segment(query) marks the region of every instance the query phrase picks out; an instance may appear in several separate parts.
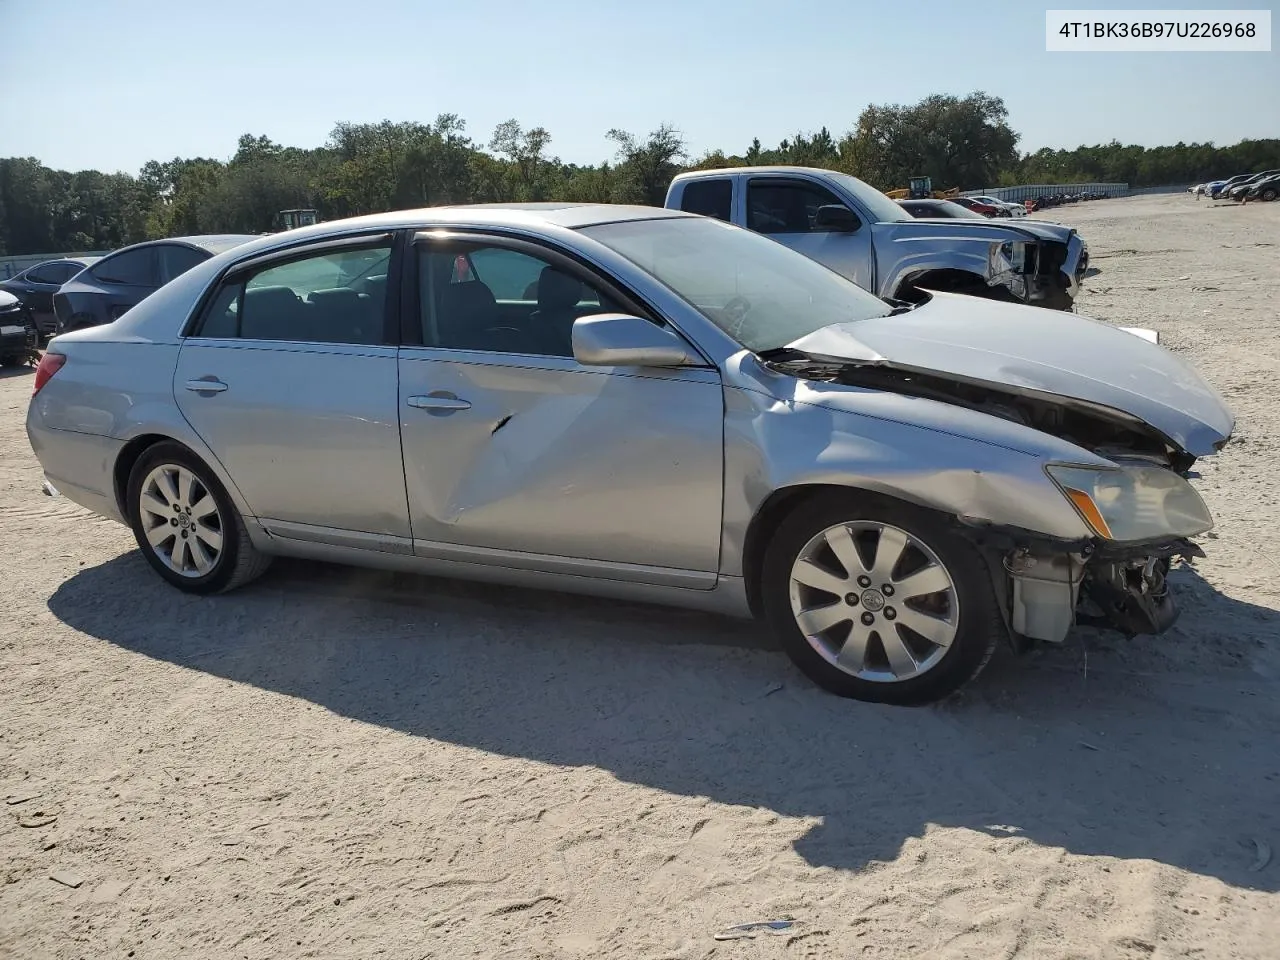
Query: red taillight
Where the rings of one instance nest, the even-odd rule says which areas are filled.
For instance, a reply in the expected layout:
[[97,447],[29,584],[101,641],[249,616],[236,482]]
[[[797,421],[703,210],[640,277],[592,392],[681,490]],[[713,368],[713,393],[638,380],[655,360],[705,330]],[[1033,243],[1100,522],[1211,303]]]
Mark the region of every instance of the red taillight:
[[32,396],[34,397],[66,362],[66,355],[50,352],[44,352],[36,371]]

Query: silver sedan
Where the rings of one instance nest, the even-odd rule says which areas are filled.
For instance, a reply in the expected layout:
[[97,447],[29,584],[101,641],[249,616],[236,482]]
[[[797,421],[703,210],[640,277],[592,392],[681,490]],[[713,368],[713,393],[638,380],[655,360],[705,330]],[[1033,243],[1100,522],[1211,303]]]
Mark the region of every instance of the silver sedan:
[[340,221],[263,237],[208,260],[154,293],[113,324],[55,337],[38,370],[26,427],[49,491],[130,526],[151,568],[180,590],[211,594],[247,584],[279,554],[605,595],[764,617],[796,664],[818,684],[843,696],[898,703],[934,701],[973,679],[1003,639],[1018,651],[1037,641],[1058,645],[1082,619],[1133,634],[1162,632],[1177,615],[1166,574],[1213,522],[1187,477],[1194,461],[1221,448],[1235,424],[1220,396],[1160,345],[1072,314],[941,293],[919,305],[889,304],[774,240],[708,218],[643,207],[544,204],[427,209]]

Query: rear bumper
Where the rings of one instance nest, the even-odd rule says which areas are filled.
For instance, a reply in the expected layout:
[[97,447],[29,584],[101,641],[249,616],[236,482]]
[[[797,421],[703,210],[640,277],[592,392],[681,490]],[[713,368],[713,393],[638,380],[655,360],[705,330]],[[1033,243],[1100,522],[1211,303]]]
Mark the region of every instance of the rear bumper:
[[114,482],[114,464],[125,443],[112,438],[47,428],[40,423],[38,413],[31,409],[28,414],[26,427],[29,441],[44,473],[44,493],[55,496],[60,495],[99,515],[122,523],[126,522],[118,508]]

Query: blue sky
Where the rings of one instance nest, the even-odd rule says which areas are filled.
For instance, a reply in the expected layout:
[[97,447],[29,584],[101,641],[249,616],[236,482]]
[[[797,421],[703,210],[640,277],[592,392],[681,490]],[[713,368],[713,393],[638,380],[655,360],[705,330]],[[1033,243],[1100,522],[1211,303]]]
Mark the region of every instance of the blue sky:
[[[960,94],[980,89],[1004,98],[1023,150],[1119,140],[1149,144],[1280,136],[1280,51],[1267,53],[1071,54],[1044,52],[1044,3],[1010,2],[903,2],[712,0],[621,2],[617,0],[293,0],[217,0],[0,0],[1,156],[30,155],[56,168],[136,171],[146,159],[230,155],[241,132],[264,134],[287,145],[319,146],[337,121],[430,120],[443,111],[461,114],[473,139],[486,143],[496,124],[510,117],[550,129],[553,153],[570,162],[597,162],[613,152],[604,132],[615,126],[642,134],[667,121],[684,131],[695,155],[709,149],[744,150],[755,135],[769,146],[799,130],[847,131],[867,103],[909,103],[936,92]],[[1195,7],[1274,9],[1274,4],[1200,2]],[[1161,6],[1126,2],[1111,9]]]

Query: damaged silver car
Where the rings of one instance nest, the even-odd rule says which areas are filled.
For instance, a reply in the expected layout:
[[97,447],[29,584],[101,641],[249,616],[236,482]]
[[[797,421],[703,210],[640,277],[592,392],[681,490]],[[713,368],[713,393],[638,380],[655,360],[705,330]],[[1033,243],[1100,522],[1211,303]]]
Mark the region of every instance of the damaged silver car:
[[999,644],[1060,643],[1076,622],[1096,622],[1132,635],[1165,631],[1177,615],[1167,573],[1174,557],[1200,554],[1192,539],[1213,522],[1187,478],[1196,459],[1219,451],[1235,424],[1221,397],[1179,358],[1138,336],[1070,314],[938,292],[917,304],[885,302],[811,259],[755,233],[705,217],[645,207],[538,204],[441,208],[338,221],[261,238],[208,260],[159,290],[113,323],[56,337],[39,368],[26,426],[49,491],[129,525],[150,567],[180,590],[215,594],[250,582],[279,554],[680,605],[766,619],[798,666],[821,686],[846,697],[905,704],[937,700],[974,678]]

